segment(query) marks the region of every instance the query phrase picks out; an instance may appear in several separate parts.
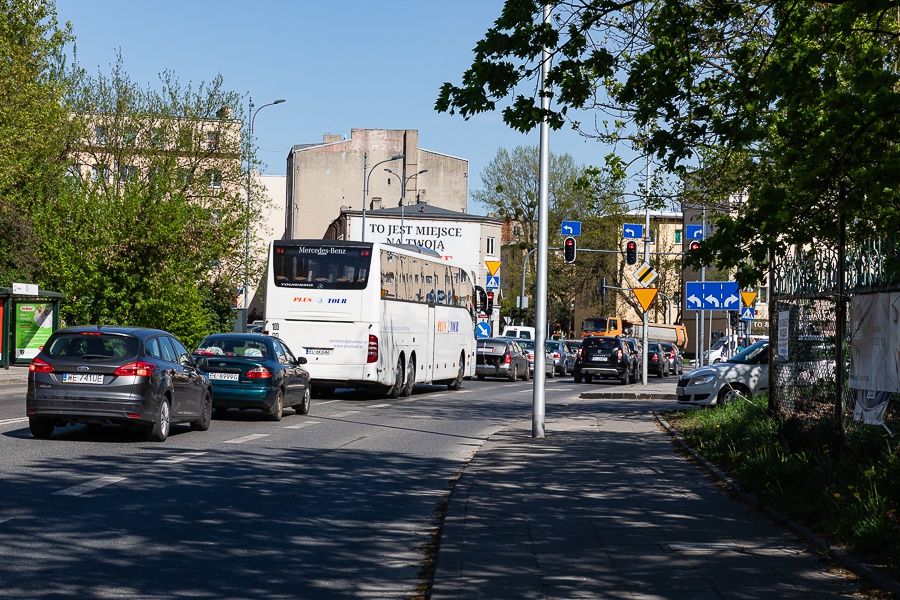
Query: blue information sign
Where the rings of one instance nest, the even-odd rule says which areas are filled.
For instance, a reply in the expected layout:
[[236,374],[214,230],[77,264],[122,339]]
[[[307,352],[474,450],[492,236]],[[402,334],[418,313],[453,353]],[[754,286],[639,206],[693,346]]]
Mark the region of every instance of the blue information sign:
[[623,224],[623,238],[630,238],[643,239],[643,224]]
[[580,236],[581,226],[581,222],[571,221],[563,221],[561,227],[561,234],[564,236]]
[[741,305],[738,283],[734,282],[686,282],[685,308],[693,310],[739,310]]
[[686,225],[686,238],[689,240],[703,240],[703,225]]
[[485,288],[489,290],[498,290],[500,286],[499,276],[493,275],[487,277],[486,281]]

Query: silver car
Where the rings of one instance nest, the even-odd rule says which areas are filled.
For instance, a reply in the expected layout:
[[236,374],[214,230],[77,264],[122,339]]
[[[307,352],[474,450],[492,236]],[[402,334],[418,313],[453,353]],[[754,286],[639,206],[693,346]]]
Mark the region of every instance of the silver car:
[[[535,356],[536,358],[535,344],[535,340],[519,339],[518,341],[521,346],[528,356],[530,368],[535,373]],[[546,351],[544,353],[545,373],[549,378],[554,378],[556,374],[556,370],[554,361],[550,353]]]
[[564,375],[572,373],[577,354],[577,350],[573,350],[569,344],[565,341],[559,340],[550,340],[546,342],[547,349],[553,359],[555,369],[557,374]]
[[722,406],[740,396],[752,396],[767,390],[769,382],[768,358],[769,354],[769,343],[767,339],[755,343],[726,361],[692,370],[682,376],[677,383],[676,394],[679,403],[702,406],[711,405]]

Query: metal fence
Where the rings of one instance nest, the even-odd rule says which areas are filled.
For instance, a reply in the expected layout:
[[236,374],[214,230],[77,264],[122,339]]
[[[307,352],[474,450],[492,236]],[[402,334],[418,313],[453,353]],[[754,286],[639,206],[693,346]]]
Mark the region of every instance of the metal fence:
[[[844,250],[824,248],[800,252],[774,263],[770,275],[771,296],[770,311],[770,377],[769,386],[770,406],[785,418],[795,436],[820,441],[860,426],[855,420],[856,394],[850,387],[850,317],[853,300],[865,294],[900,291],[900,237],[844,246]],[[883,421],[888,431],[900,431],[900,394],[893,394]],[[787,360],[776,358],[780,350],[787,355]],[[900,330],[888,334],[900,337]],[[838,267],[843,262],[843,273]]]

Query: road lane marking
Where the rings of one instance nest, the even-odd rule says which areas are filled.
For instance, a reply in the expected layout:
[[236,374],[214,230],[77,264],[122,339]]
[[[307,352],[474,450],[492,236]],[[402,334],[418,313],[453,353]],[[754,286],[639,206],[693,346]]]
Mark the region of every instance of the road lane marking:
[[53,493],[53,495],[59,495],[78,496],[97,489],[125,480],[125,477],[104,476],[88,482],[58,491]]
[[270,436],[268,434],[252,434],[237,438],[223,442],[227,444],[238,444]]
[[319,421],[307,421],[297,424],[290,425],[283,427],[286,429],[298,429],[306,427],[312,425],[321,423]]
[[323,405],[341,401],[338,399],[332,399],[334,400],[322,401],[316,402],[317,405]]
[[19,418],[0,420],[0,425],[12,424],[23,423],[28,421],[28,417],[21,417],[23,418]]
[[332,418],[339,418],[356,414],[357,414],[361,411],[345,411],[343,412],[337,413],[329,416]]
[[380,408],[389,407],[392,405],[388,403],[382,403],[384,404],[379,404],[370,406],[367,408]]
[[155,463],[173,464],[183,462],[206,454],[206,452],[189,452],[187,453],[155,461]]
[[0,523],[4,523],[13,519],[15,517],[10,516],[8,517],[0,517]]

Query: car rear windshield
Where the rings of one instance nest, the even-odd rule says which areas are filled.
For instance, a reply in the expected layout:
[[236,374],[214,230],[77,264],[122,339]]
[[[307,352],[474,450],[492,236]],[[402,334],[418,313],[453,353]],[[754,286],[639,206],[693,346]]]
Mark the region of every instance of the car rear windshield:
[[242,339],[240,338],[219,338],[212,340],[206,340],[196,349],[195,354],[202,356],[218,356],[237,357],[260,358],[267,358],[268,354],[266,344],[262,341]]
[[585,339],[582,344],[582,348],[587,349],[594,349],[613,350],[618,349],[618,340],[611,338],[597,338],[593,339]]
[[43,349],[43,353],[52,358],[63,358],[78,359],[103,358],[126,359],[136,357],[138,353],[138,342],[136,338],[119,335],[88,333],[64,333],[53,337]]

